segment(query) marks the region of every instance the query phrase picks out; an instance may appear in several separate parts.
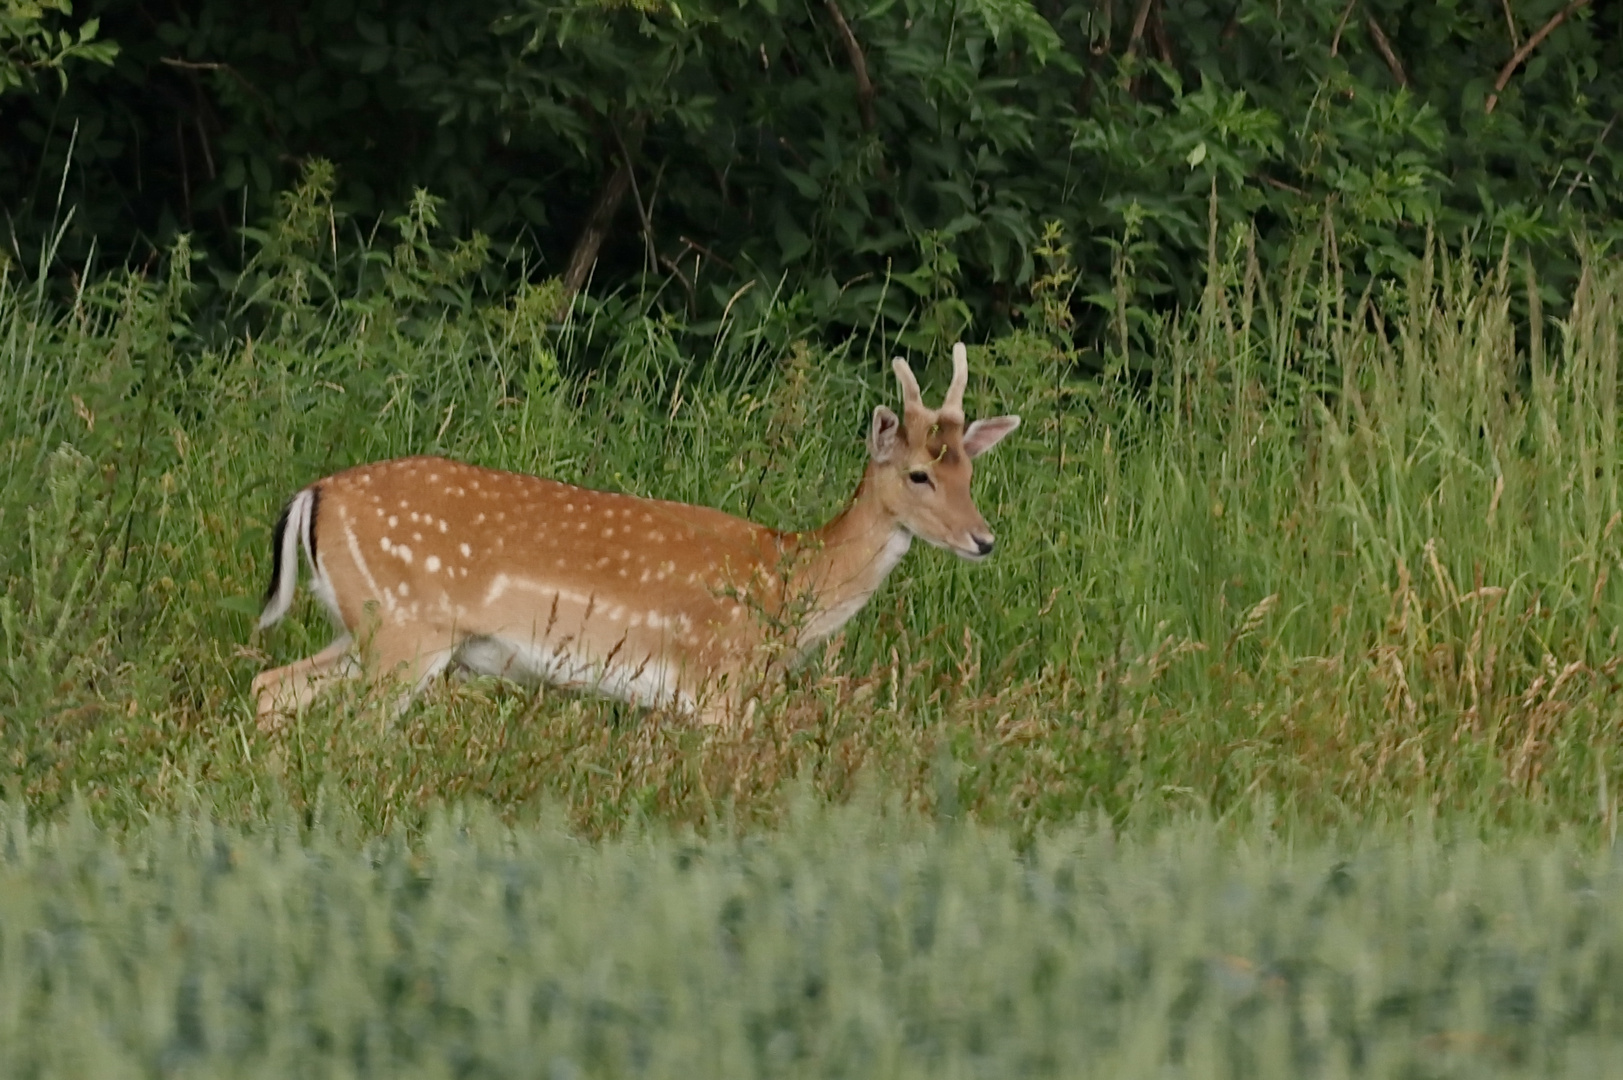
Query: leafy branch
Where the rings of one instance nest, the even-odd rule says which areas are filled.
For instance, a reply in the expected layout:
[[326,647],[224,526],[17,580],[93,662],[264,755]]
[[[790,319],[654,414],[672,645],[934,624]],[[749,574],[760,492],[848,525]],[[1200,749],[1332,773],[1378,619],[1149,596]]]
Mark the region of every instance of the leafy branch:
[[99,19],[88,19],[77,28],[52,29],[50,15],[71,16],[71,0],[0,0],[0,95],[15,90],[34,91],[37,86],[36,73],[43,71],[56,71],[63,87],[67,79],[65,66],[69,61],[78,60],[108,65],[118,53],[117,43],[96,40],[99,29]]
[[1484,112],[1490,114],[1494,111],[1500,96],[1514,73],[1548,35],[1581,8],[1587,7],[1592,0],[1572,0],[1563,9],[1555,14],[1519,47],[1501,70],[1495,82],[1494,90],[1487,98],[1484,105]]

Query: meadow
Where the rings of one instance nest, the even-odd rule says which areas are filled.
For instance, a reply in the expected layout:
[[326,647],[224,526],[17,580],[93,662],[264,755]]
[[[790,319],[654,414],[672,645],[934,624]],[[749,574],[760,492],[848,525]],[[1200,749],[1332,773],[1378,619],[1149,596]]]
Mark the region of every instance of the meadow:
[[[66,296],[9,268],[0,280],[0,579],[0,782],[11,807],[0,871],[0,1049],[19,1075],[232,1073],[655,1075],[1601,1075],[1618,1001],[1615,851],[1620,737],[1618,358],[1623,272],[1591,255],[1571,295],[1553,295],[1512,257],[1481,266],[1437,246],[1402,277],[1350,298],[1329,238],[1307,236],[1290,262],[1263,273],[1242,235],[1215,236],[1200,306],[1159,320],[1138,305],[1130,263],[1117,266],[1112,341],[1079,354],[1067,334],[1069,271],[1055,248],[1018,331],[972,346],[969,414],[1021,413],[1023,427],[977,465],[976,498],[1000,542],[980,566],[919,546],[853,624],[739,731],[713,732],[603,701],[479,680],[438,684],[399,721],[360,694],[337,694],[274,736],[257,731],[245,690],[254,672],[324,646],[331,631],[307,597],[269,634],[252,630],[270,564],[269,529],[288,494],[345,464],[431,452],[593,486],[713,505],[779,527],[815,526],[837,511],[859,478],[867,416],[895,399],[884,332],[818,346],[796,332],[794,296],[748,326],[721,321],[695,356],[695,331],[616,299],[562,310],[547,287],[482,300],[468,284],[482,253],[428,243],[420,221],[359,265],[321,262],[294,208],[218,315],[201,316],[184,250],[164,276],[83,280]],[[946,382],[946,342],[912,360],[932,400]]]
[[[602,701],[481,681],[443,683],[397,725],[364,701],[338,697],[274,739],[256,732],[244,690],[256,670],[321,648],[331,630],[307,597],[270,633],[251,628],[269,570],[269,528],[288,495],[348,464],[420,451],[737,512],[777,527],[811,527],[837,512],[860,476],[867,416],[898,397],[880,338],[819,350],[773,323],[718,327],[710,356],[681,355],[670,323],[606,305],[557,318],[556,295],[534,288],[484,304],[441,301],[465,271],[466,251],[400,246],[380,283],[323,297],[311,264],[262,265],[242,330],[192,325],[187,275],[102,281],[61,302],[11,274],[0,301],[2,526],[17,540],[0,553],[3,741],[8,792],[44,813],[76,794],[109,822],[203,802],[226,821],[256,821],[279,799],[300,807],[331,786],[380,830],[434,803],[475,797],[508,814],[551,799],[589,836],[638,818],[699,826],[729,817],[768,822],[796,779],[838,802],[863,775],[923,813],[963,814],[1025,834],[1085,811],[1125,824],[1201,817],[1320,829],[1435,815],[1485,831],[1573,827],[1610,842],[1617,826],[1619,645],[1618,268],[1593,261],[1573,296],[1549,298],[1513,261],[1480,268],[1440,252],[1376,295],[1346,300],[1327,246],[1309,243],[1283,272],[1263,276],[1241,238],[1215,247],[1200,309],[1135,330],[1131,280],[1118,281],[1119,340],[1107,353],[1079,357],[1062,341],[1063,260],[1038,283],[1028,329],[973,348],[969,414],[1020,413],[1026,423],[976,470],[976,499],[1001,539],[995,557],[972,566],[920,545],[853,624],[745,731],[720,736]],[[913,359],[931,397],[946,383],[946,347]]]

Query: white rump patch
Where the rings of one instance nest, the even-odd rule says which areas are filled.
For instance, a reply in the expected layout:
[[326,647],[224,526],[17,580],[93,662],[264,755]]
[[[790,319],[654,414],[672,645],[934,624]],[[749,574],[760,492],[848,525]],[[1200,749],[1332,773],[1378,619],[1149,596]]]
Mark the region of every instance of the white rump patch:
[[324,553],[316,558],[310,583],[311,591],[326,612],[332,625],[342,631],[346,629],[334,587],[326,570]]

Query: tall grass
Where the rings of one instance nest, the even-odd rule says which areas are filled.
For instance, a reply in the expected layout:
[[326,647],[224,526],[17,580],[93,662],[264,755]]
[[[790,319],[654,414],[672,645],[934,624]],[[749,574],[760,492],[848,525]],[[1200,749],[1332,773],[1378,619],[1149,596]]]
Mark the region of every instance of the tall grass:
[[[1240,243],[1215,253],[1201,308],[1136,336],[1124,332],[1102,379],[1081,379],[1064,337],[1041,327],[972,348],[971,413],[1021,412],[1026,426],[977,466],[977,500],[1000,536],[998,555],[974,567],[927,548],[912,553],[866,611],[749,731],[715,736],[611,704],[478,682],[439,686],[397,726],[342,695],[275,738],[255,731],[243,691],[257,668],[320,648],[330,631],[309,603],[269,636],[250,630],[269,563],[268,527],[288,493],[356,461],[427,451],[618,490],[705,503],[782,527],[818,524],[838,509],[860,474],[864,418],[895,395],[879,339],[830,352],[784,338],[785,324],[721,327],[711,356],[678,356],[671,328],[623,306],[581,307],[556,324],[555,294],[533,289],[484,308],[463,287],[479,253],[433,249],[422,213],[399,221],[403,243],[350,283],[294,242],[316,227],[290,211],[290,231],[249,274],[236,331],[192,324],[184,256],[165,280],[115,279],[53,303],[14,277],[0,282],[0,523],[14,540],[0,552],[0,708],[6,784],[43,810],[79,789],[99,814],[138,815],[204,795],[221,814],[250,819],[280,798],[308,806],[324,787],[342,791],[377,829],[433,801],[475,796],[512,810],[550,794],[590,833],[642,816],[689,822],[773,817],[794,777],[838,800],[866,773],[915,807],[1031,827],[1095,808],[1121,823],[1200,815],[1332,825],[1437,813],[1487,829],[1574,825],[1612,838],[1623,745],[1619,694],[1618,334],[1623,277],[1613,261],[1590,261],[1563,323],[1543,319],[1539,286],[1507,263],[1481,268],[1440,250],[1380,295],[1344,304],[1333,249],[1308,238],[1301,260],[1265,277]],[[1134,382],[1133,341],[1150,340],[1159,378]],[[944,356],[913,358],[939,393]]]
[[124,1076],[977,1077],[1613,1077],[1623,1074],[1618,969],[1623,960],[1623,890],[1616,861],[1563,837],[1498,846],[1443,841],[1422,827],[1409,839],[1340,853],[1248,831],[1222,842],[1211,825],[1180,825],[1140,839],[1073,823],[1017,852],[1004,829],[932,825],[867,803],[835,811],[802,799],[778,831],[742,840],[640,831],[587,846],[554,824],[504,829],[486,812],[438,815],[410,842],[397,830],[357,846],[369,825],[344,821],[239,830],[185,816],[109,837],[80,814],[51,827],[27,827],[15,810],[0,832],[0,1073],[41,1077]]

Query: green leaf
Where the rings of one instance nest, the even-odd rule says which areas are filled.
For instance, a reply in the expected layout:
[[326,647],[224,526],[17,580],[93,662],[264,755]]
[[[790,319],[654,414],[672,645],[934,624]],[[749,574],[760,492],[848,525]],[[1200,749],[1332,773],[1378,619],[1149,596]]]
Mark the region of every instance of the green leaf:
[[251,597],[238,595],[222,597],[216,600],[215,604],[218,609],[230,613],[256,618],[260,615],[264,607],[262,601]]
[[779,246],[782,263],[787,266],[801,259],[812,246],[812,239],[799,226],[786,216],[780,216],[775,229],[775,236]]

